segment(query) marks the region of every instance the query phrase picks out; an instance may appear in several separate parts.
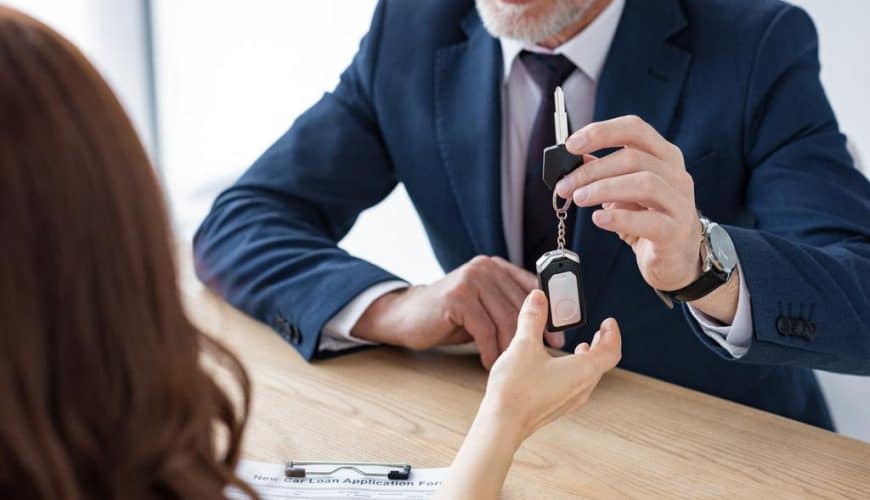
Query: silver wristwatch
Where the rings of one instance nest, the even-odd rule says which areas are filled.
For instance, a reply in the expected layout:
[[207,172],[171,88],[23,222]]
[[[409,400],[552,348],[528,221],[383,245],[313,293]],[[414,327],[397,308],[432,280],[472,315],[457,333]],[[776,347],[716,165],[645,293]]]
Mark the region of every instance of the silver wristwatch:
[[728,232],[720,225],[700,215],[700,220],[702,227],[702,237],[700,247],[700,256],[702,264],[702,273],[700,277],[686,287],[673,291],[656,290],[657,294],[669,308],[673,308],[674,301],[682,303],[697,300],[707,295],[727,282],[737,265],[737,256],[735,248]]

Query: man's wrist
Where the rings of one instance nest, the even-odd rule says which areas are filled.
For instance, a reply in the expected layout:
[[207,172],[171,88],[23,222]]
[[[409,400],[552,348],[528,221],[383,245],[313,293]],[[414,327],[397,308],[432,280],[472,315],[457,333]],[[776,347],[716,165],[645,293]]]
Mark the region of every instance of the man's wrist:
[[739,297],[739,269],[736,267],[729,277],[728,281],[700,299],[689,302],[692,307],[710,317],[715,319],[725,325],[729,325],[733,323],[737,308]]
[[733,319],[739,292],[735,279],[737,258],[736,251],[728,233],[719,225],[699,215],[699,220],[702,228],[698,248],[691,251],[692,256],[684,261],[690,264],[683,280],[678,281],[683,285],[669,291],[656,290],[660,297],[670,308],[674,300],[683,303],[687,302],[697,309],[709,309],[714,312],[710,316],[718,318],[727,317]]
[[700,278],[704,273],[703,264],[703,260],[699,252],[698,254],[695,266],[687,273],[685,278],[680,281],[681,285],[675,288],[673,291],[682,289],[689,286]]
[[689,257],[688,261],[694,263],[687,272],[685,278],[681,281],[681,285],[673,289],[677,290],[688,286],[702,276],[704,272],[704,258],[702,250],[704,239],[704,226],[700,219],[700,215],[696,218],[697,224],[697,232],[693,232],[693,236],[690,244],[688,253]]
[[400,322],[396,320],[395,315],[397,303],[407,291],[407,289],[401,289],[384,294],[371,303],[352,328],[351,333],[354,337],[373,342],[392,345],[401,345],[400,340],[403,336],[397,334],[397,327]]

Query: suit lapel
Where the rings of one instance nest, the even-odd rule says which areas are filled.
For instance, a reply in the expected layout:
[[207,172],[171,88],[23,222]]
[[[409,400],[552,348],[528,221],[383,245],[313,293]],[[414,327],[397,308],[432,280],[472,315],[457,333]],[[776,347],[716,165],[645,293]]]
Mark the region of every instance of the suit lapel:
[[[686,22],[678,0],[627,0],[623,13],[598,85],[594,120],[599,121],[629,114],[638,115],[652,125],[661,135],[666,135],[681,93],[692,55],[668,43],[668,38],[686,27]],[[600,229],[592,223],[591,215],[595,208],[578,209],[573,245],[580,249],[587,299],[592,307],[601,287],[608,279],[610,271],[623,244],[615,234]]]
[[507,251],[504,237],[501,207],[501,84],[502,62],[499,42],[489,35],[482,25],[475,9],[461,23],[468,39],[458,43],[439,48],[436,55],[435,109],[436,113],[436,132],[441,155],[462,215],[464,225],[478,254],[506,255]]

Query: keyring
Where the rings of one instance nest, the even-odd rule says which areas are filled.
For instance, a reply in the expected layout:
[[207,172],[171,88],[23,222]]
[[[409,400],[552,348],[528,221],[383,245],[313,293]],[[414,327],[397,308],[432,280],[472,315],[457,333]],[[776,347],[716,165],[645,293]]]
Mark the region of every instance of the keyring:
[[559,208],[558,203],[558,199],[559,197],[556,191],[554,189],[552,203],[554,211],[558,213],[566,213],[570,207],[571,203],[571,199],[566,199],[565,202],[561,208]]

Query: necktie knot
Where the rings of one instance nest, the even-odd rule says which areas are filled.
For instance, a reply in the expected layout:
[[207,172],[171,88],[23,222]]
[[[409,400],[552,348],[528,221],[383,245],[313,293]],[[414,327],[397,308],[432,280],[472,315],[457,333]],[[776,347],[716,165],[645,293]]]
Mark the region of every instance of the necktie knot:
[[575,64],[562,54],[544,54],[526,51],[522,51],[520,55],[520,59],[527,71],[543,93],[548,94],[552,94],[556,86],[560,86],[576,68]]

